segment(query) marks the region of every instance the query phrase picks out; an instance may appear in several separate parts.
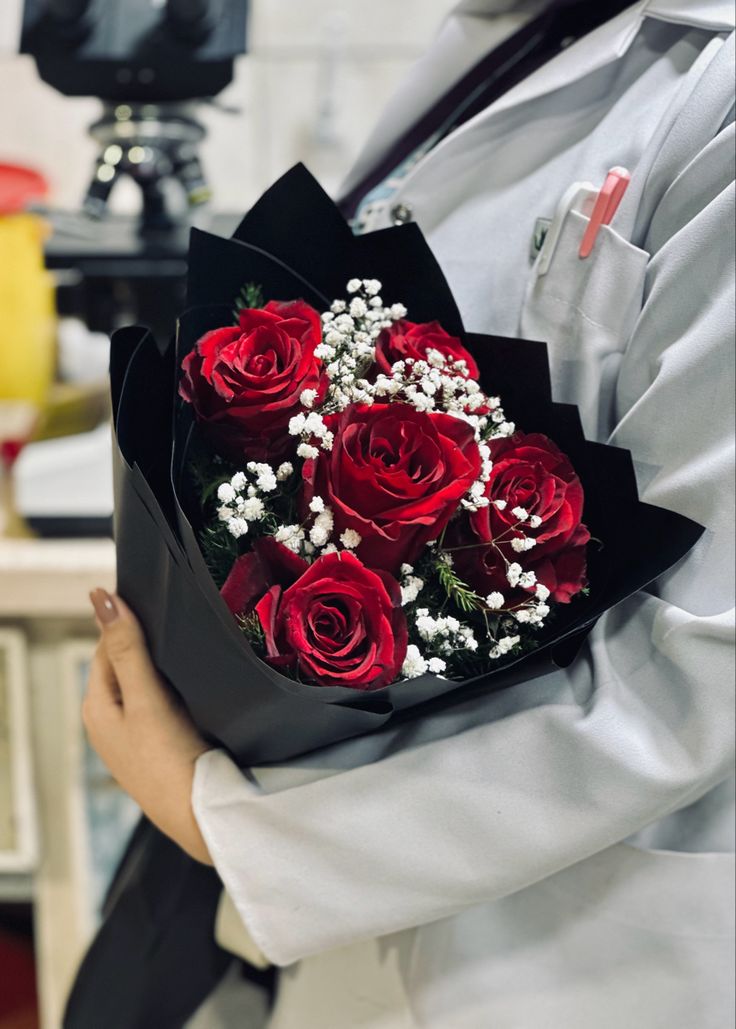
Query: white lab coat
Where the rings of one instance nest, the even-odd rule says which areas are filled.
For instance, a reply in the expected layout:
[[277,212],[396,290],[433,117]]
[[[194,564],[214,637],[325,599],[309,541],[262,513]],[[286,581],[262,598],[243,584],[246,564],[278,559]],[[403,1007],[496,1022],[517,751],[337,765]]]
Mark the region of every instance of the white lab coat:
[[[717,0],[650,0],[636,5],[563,53],[441,144],[413,170],[396,197],[422,226],[452,286],[469,329],[545,339],[549,342],[556,398],[580,405],[588,435],[632,450],[643,499],[693,517],[708,530],[694,552],[652,589],[635,596],[604,617],[574,667],[405,727],[341,745],[280,769],[256,770],[246,779],[220,750],[199,758],[194,784],[194,809],[233,908],[263,954],[285,968],[269,1029],[720,1029],[733,1021],[733,578],[733,180],[734,8]],[[346,189],[377,161],[400,131],[535,4],[495,0],[467,0],[456,9],[375,132]],[[537,216],[550,216],[570,183],[584,178],[600,184],[613,164],[629,167],[633,179],[624,203],[586,262],[576,256],[586,219],[575,211],[568,214],[547,276],[527,256]],[[212,1008],[202,1025],[219,1025]],[[374,227],[391,222],[385,210]]]

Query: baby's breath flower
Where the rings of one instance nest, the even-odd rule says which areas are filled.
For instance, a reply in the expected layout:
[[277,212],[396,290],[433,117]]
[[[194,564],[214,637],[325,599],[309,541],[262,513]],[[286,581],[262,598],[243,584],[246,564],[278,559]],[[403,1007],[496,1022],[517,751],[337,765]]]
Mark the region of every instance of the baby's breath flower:
[[228,519],[227,528],[230,534],[237,540],[248,533],[248,523],[244,518],[236,517]]
[[261,520],[265,514],[265,506],[262,500],[258,498],[250,498],[244,502],[243,509],[243,516],[248,522]]
[[302,413],[300,413],[290,419],[288,429],[290,435],[298,436],[303,432],[306,421],[306,416]]
[[507,580],[512,587],[516,587],[519,583],[523,572],[521,565],[517,563],[511,563],[507,569]]
[[504,637],[498,641],[498,648],[502,655],[508,654],[512,650],[520,643],[520,636],[514,636],[512,637]]
[[408,679],[417,678],[427,673],[428,666],[427,663],[416,645],[410,644],[407,649],[406,657],[402,667],[401,674]]
[[231,483],[222,483],[219,487],[217,492],[218,498],[223,504],[228,504],[233,502],[236,497],[236,491]]
[[415,601],[425,584],[421,578],[414,576],[408,576],[401,585],[402,606],[405,606]]
[[273,537],[280,543],[296,554],[300,552],[305,535],[303,529],[297,524],[280,526]]
[[313,389],[304,389],[300,395],[300,401],[304,407],[309,408],[313,406],[317,396],[317,390]]
[[354,550],[362,543],[362,537],[358,532],[352,529],[347,529],[340,535],[340,540],[344,547],[349,550]]

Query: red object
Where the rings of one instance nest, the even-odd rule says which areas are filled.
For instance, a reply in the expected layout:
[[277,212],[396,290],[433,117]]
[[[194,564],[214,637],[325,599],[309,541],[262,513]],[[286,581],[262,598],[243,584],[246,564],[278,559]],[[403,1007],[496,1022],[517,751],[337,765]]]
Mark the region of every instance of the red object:
[[39,173],[31,169],[16,165],[0,163],[0,215],[15,214],[26,208],[31,201],[44,197],[49,192],[49,185],[46,179]]
[[408,403],[396,403],[367,405],[354,403],[338,414],[325,415],[324,422],[335,437],[332,451],[320,450],[316,458],[306,460],[302,470],[305,486],[303,498],[304,517],[314,496],[320,496],[333,512],[335,537],[350,529],[362,537],[356,552],[358,557],[372,568],[397,573],[403,563],[413,564],[428,541],[438,538],[479,475],[482,463],[474,429],[464,421],[443,412],[423,412]]
[[38,1014],[37,1010],[35,968],[32,943],[22,935],[0,929],[0,980],[2,984],[0,991],[0,1029],[38,1029]]
[[407,653],[408,632],[399,583],[386,573],[367,569],[353,553],[343,552],[323,556],[317,559],[288,590],[275,584],[255,607],[265,636],[268,661],[279,669],[299,668],[300,677],[318,686],[373,690],[380,689],[395,680],[399,674]]
[[17,459],[24,445],[25,441],[17,440],[4,440],[0,442],[0,463],[7,468],[11,468]]
[[595,203],[588,227],[583,237],[579,253],[581,260],[589,257],[594,247],[601,226],[610,224],[627,190],[631,177],[627,169],[620,167],[615,167],[609,171],[608,175]]
[[249,460],[261,461],[279,460],[287,455],[294,442],[288,430],[290,419],[302,411],[301,394],[306,390],[314,390],[316,402],[323,398],[327,388],[322,363],[313,353],[322,340],[321,315],[309,305],[298,300],[291,302],[270,301],[263,309],[242,309],[238,325],[215,329],[205,334],[181,364],[184,372],[179,389],[181,397],[191,404],[203,430],[223,455],[238,463],[246,453]]

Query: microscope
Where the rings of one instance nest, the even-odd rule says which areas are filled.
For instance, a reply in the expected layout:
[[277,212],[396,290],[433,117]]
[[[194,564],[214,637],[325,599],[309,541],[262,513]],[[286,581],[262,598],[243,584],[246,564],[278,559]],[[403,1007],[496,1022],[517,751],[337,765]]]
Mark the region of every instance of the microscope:
[[[0,44],[15,38],[7,47],[32,56],[41,80],[66,97],[97,97],[102,111],[88,130],[97,147],[89,184],[76,210],[42,209],[42,213],[52,231],[45,245],[45,262],[56,278],[56,308],[67,324],[81,324],[98,339],[105,363],[108,337],[122,323],[148,324],[160,344],[167,340],[185,303],[189,227],[195,223],[228,236],[243,213],[214,214],[208,204],[210,194],[200,154],[205,132],[199,113],[232,81],[236,57],[246,52],[248,0],[0,0]],[[109,430],[105,424],[93,432],[26,446],[17,467],[19,508],[33,528],[44,535],[95,535],[109,532],[111,503]],[[133,181],[141,199],[136,212],[123,215],[108,202],[123,177]],[[17,14],[3,22],[2,11],[18,3]]]
[[211,102],[233,79],[234,58],[246,50],[247,0],[26,0],[20,50],[33,56],[41,79],[65,96],[97,96],[103,103],[102,115],[89,129],[100,150],[82,209],[91,218],[103,218],[110,195],[121,176],[129,176],[139,188],[143,199],[139,229],[145,234],[174,228],[187,221],[187,212],[211,199],[200,161],[199,147],[205,133],[196,113],[203,102]]

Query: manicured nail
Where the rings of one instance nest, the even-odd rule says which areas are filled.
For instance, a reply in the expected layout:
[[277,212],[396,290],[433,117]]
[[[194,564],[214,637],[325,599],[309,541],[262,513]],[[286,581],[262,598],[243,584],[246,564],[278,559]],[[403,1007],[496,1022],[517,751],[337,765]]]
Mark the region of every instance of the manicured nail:
[[109,593],[103,589],[99,588],[94,590],[90,594],[90,599],[97,617],[102,624],[109,624],[118,618],[118,611],[113,599]]

